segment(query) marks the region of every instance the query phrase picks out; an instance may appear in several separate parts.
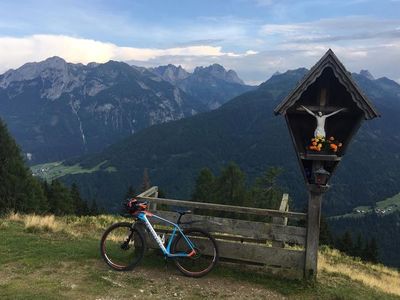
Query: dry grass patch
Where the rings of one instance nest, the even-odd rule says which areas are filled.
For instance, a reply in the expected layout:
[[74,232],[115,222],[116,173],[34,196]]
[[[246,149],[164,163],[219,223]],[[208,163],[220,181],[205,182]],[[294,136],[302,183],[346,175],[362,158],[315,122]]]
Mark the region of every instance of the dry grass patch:
[[379,289],[384,292],[400,296],[400,273],[393,269],[380,265],[362,262],[362,261],[350,258],[341,254],[338,250],[332,249],[325,249],[320,254],[318,262],[318,268],[323,271],[330,273],[335,273],[347,276],[353,280],[361,282],[365,285],[370,287]]
[[48,215],[44,216],[36,215],[27,215],[24,219],[25,226],[25,230],[29,232],[43,231],[48,232],[57,232],[61,230],[62,228],[61,224],[57,221],[56,220],[54,215]]
[[19,222],[23,221],[24,217],[24,216],[18,213],[12,212],[11,212],[6,216],[5,220],[6,219],[10,221]]

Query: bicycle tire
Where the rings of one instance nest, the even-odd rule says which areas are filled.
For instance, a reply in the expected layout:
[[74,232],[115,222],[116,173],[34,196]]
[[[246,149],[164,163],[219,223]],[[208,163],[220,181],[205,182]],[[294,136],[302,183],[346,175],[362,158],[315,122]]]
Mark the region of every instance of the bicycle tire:
[[144,255],[146,247],[146,241],[142,232],[133,226],[132,223],[124,222],[116,223],[107,228],[101,239],[100,248],[101,255],[105,262],[113,269],[119,271],[127,271],[131,270],[139,264]]
[[[207,231],[197,228],[190,228],[183,231],[183,232],[195,245],[196,254],[192,257],[175,257],[174,262],[180,272],[189,277],[202,277],[209,273],[216,265],[219,259],[219,253],[216,241]],[[178,234],[173,243],[171,249],[171,253],[175,254],[181,252],[190,253],[191,249],[181,234]]]

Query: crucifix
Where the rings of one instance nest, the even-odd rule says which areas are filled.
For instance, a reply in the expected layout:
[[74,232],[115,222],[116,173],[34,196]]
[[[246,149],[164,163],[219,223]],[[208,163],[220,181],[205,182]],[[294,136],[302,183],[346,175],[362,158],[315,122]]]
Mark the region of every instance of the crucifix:
[[346,108],[342,108],[329,114],[323,115],[321,111],[319,111],[316,113],[313,112],[305,106],[301,105],[302,108],[311,115],[315,117],[317,121],[317,126],[314,132],[314,137],[321,137],[325,138],[326,136],[325,127],[325,123],[327,118],[336,114],[345,109]]
[[301,106],[304,110],[315,118],[317,122],[317,126],[314,132],[314,137],[321,137],[325,138],[326,137],[325,126],[326,120],[327,118],[336,114],[346,109],[342,108],[325,115],[321,112],[321,108],[326,106],[327,91],[326,88],[322,88],[320,94],[320,110],[316,112],[314,112],[310,109],[302,105]]

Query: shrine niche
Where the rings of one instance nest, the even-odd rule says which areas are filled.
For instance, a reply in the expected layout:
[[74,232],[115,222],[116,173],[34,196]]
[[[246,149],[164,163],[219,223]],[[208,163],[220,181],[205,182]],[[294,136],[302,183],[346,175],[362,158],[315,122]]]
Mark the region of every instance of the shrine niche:
[[365,95],[360,90],[352,79],[350,74],[331,50],[329,50],[305,76],[295,89],[291,92],[275,110],[275,114],[281,114],[285,117],[300,164],[303,175],[307,184],[316,184],[314,173],[318,170],[324,170],[329,173],[328,181],[345,152],[352,138],[357,131],[364,119],[370,119],[380,116]]

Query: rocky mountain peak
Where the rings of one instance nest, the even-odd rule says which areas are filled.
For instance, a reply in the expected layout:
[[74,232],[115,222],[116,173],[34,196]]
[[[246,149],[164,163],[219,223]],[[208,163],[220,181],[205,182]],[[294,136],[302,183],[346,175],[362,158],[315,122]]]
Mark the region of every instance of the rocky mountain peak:
[[19,82],[23,81],[30,80],[40,77],[45,78],[53,77],[54,73],[66,73],[68,70],[68,65],[66,61],[60,57],[54,56],[40,62],[33,62],[27,63],[23,65],[19,68],[15,70],[11,69],[4,73],[0,78],[0,88],[7,88],[11,83],[15,82]]
[[371,73],[367,70],[361,70],[359,74],[362,76],[363,76],[370,80],[375,80],[375,79]]
[[181,65],[177,66],[170,64],[162,66],[150,69],[153,73],[155,73],[165,80],[172,83],[175,83],[181,80],[185,79],[190,76],[190,73],[189,73],[180,66]]
[[235,71],[231,70],[227,70],[222,66],[218,64],[214,64],[207,67],[196,67],[193,73],[193,75],[206,76],[211,76],[215,78],[223,80],[227,82],[240,84],[244,86],[244,83],[238,76]]

